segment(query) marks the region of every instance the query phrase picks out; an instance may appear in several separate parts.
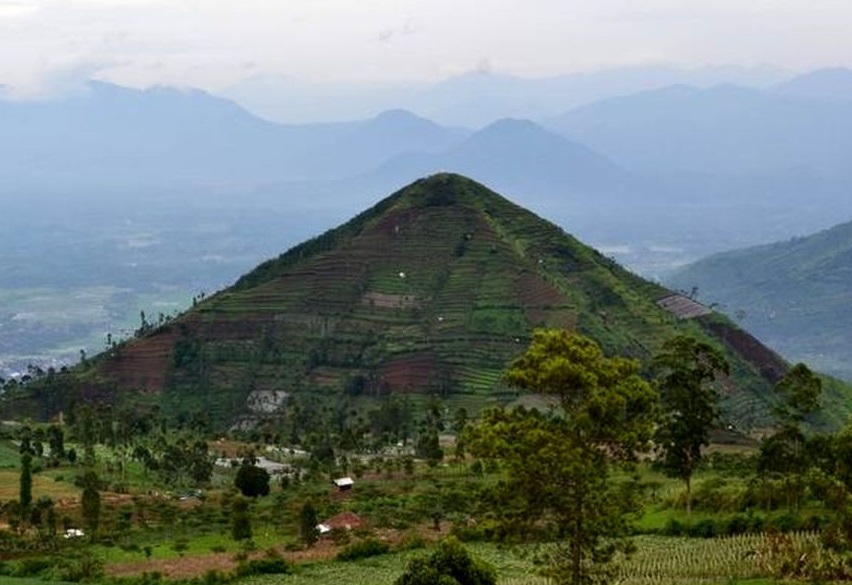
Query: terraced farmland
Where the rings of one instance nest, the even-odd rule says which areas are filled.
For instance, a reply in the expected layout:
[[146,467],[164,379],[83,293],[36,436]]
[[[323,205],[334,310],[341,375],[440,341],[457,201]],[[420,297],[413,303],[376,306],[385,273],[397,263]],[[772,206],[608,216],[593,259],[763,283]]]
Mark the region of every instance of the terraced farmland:
[[[239,415],[239,402],[252,390],[339,392],[353,377],[365,380],[365,392],[373,396],[387,392],[493,397],[509,396],[501,378],[507,366],[525,347],[535,326],[573,329],[595,338],[608,352],[648,359],[664,340],[686,329],[702,338],[714,331],[679,321],[656,302],[672,293],[627,271],[555,226],[468,179],[454,175],[435,175],[399,191],[347,223],[260,265],[230,288],[206,298],[180,317],[98,358],[97,376],[88,376],[86,384],[167,397],[169,405],[192,397],[221,423]],[[734,394],[743,387],[753,394],[769,387],[762,375],[786,367],[769,352],[752,352],[761,359],[756,368],[731,345],[733,359],[740,359],[739,379],[729,382]],[[741,342],[746,338],[717,326],[731,340]]]

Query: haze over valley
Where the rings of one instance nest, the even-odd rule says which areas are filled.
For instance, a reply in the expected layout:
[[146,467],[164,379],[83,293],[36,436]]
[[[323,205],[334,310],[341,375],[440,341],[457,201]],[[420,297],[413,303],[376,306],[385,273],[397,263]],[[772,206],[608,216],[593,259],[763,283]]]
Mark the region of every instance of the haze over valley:
[[[366,119],[285,124],[261,118],[233,101],[201,91],[161,87],[139,90],[94,81],[72,94],[46,99],[0,100],[3,217],[7,218],[0,255],[3,339],[0,358],[7,373],[29,363],[63,363],[102,348],[108,334],[122,338],[139,326],[141,310],[153,319],[188,307],[193,296],[222,289],[257,263],[339,223],[416,178],[447,170],[469,175],[547,218],[645,277],[661,280],[676,267],[713,253],[805,235],[852,216],[845,156],[852,131],[852,72],[838,67],[799,75],[744,69],[627,68],[594,74],[545,79],[512,78],[486,72],[470,74],[420,91],[413,103],[432,113],[449,103],[462,104],[480,94],[482,104],[499,94],[501,103],[440,116],[454,124],[442,124],[405,109],[388,109]],[[552,102],[544,117],[532,95],[547,95]],[[517,114],[513,118],[481,119],[482,111]],[[565,109],[556,116],[559,93],[563,88]],[[731,79],[748,85],[715,84]],[[666,84],[693,80],[701,85]]]

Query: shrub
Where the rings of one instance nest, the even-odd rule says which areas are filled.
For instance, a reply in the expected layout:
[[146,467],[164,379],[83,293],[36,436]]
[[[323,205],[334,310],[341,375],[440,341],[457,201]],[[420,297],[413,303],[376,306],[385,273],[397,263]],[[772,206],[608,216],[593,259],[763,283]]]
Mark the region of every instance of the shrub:
[[180,538],[175,541],[172,546],[173,550],[179,554],[182,557],[184,553],[189,547],[189,541],[184,538]]
[[751,521],[749,517],[739,514],[737,514],[729,519],[725,527],[725,533],[730,536],[747,533],[750,529]]
[[426,547],[426,540],[421,535],[416,532],[410,532],[406,533],[397,547],[397,549],[401,551],[410,550],[421,549]]
[[683,523],[673,518],[671,518],[661,530],[661,534],[667,536],[681,536],[686,533],[686,528]]
[[396,580],[395,585],[432,585],[444,583],[458,583],[458,585],[496,585],[496,572],[492,567],[472,557],[464,546],[452,537],[439,543],[437,548],[430,556],[415,558],[407,566],[405,572]]
[[279,574],[288,574],[292,572],[292,565],[282,557],[275,552],[259,559],[254,559],[245,561],[239,564],[236,570],[237,576],[242,577],[254,575]]
[[748,531],[752,533],[758,533],[763,532],[766,524],[764,518],[761,516],[751,516],[749,519],[749,526]]
[[43,558],[25,558],[20,560],[12,571],[12,577],[34,577],[51,568],[53,564],[49,559]]
[[71,582],[92,581],[104,576],[104,566],[101,560],[89,554],[85,554],[75,560],[62,563],[58,569],[59,580]]
[[708,538],[714,538],[717,534],[716,525],[713,519],[703,519],[692,525],[687,528],[687,533],[689,537]]
[[252,465],[244,463],[237,472],[234,484],[244,496],[249,497],[264,496],[270,494],[270,475],[265,469]]
[[350,530],[343,528],[332,528],[328,535],[334,544],[339,546],[348,544],[350,541]]
[[798,518],[789,514],[782,514],[770,520],[770,527],[771,527],[783,533],[794,532],[800,528],[800,523]]
[[209,569],[203,576],[201,583],[201,585],[218,585],[229,582],[231,579],[229,574],[213,569]]
[[336,559],[340,561],[351,561],[385,554],[390,551],[390,546],[384,542],[374,538],[368,538],[348,545],[337,554]]
[[828,524],[828,520],[826,517],[817,515],[811,515],[801,523],[801,530],[808,532],[817,532],[821,530]]

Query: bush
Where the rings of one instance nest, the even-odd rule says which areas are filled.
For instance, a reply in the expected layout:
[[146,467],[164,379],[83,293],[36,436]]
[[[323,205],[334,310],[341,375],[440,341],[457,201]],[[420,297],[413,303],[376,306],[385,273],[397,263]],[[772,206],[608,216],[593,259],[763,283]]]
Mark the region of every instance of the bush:
[[732,536],[749,532],[751,524],[751,520],[749,517],[739,514],[737,514],[728,520],[725,527],[725,534]]
[[822,530],[828,523],[828,518],[822,516],[816,515],[812,515],[803,521],[801,525],[801,530],[809,532],[817,532]]
[[764,531],[765,525],[765,519],[761,516],[753,516],[749,518],[749,526],[748,531],[752,533],[759,533]]
[[416,532],[409,532],[404,535],[402,540],[397,547],[398,550],[403,551],[409,550],[422,549],[426,547],[426,540],[421,535]]
[[275,552],[274,554],[268,554],[264,558],[248,560],[239,564],[236,570],[236,575],[240,577],[255,575],[278,574],[287,574],[291,573],[293,568],[291,564]]
[[19,561],[11,573],[13,577],[33,577],[37,576],[54,566],[50,559],[43,558],[25,558]]
[[717,534],[716,524],[713,519],[703,519],[692,525],[688,526],[687,531],[687,535],[691,537],[706,538],[714,538]]
[[439,543],[437,548],[430,556],[415,558],[407,566],[405,572],[396,580],[395,585],[432,585],[444,583],[456,583],[460,585],[496,585],[496,572],[491,566],[473,558],[460,542],[452,537]]
[[787,533],[796,531],[800,529],[800,522],[798,518],[789,514],[783,514],[771,519],[769,523],[770,527],[775,529],[783,533]]
[[229,582],[231,578],[229,574],[214,569],[210,569],[202,576],[201,585],[218,585]]
[[332,542],[336,545],[340,546],[348,544],[350,541],[350,530],[345,528],[332,528],[328,535]]
[[62,563],[58,568],[58,576],[60,580],[70,582],[93,581],[103,576],[104,572],[103,562],[90,554],[85,554],[75,560]]
[[236,475],[234,484],[245,497],[251,497],[264,496],[270,494],[270,475],[265,469],[249,464],[243,463],[238,470]]
[[[746,498],[746,490],[735,484],[731,484],[721,477],[715,477],[699,483],[692,496],[692,509],[705,511],[713,513],[724,512],[736,512],[741,510],[745,507],[744,502]],[[686,494],[682,493],[679,497],[677,503],[678,507],[686,507]]]
[[337,554],[336,559],[340,561],[351,561],[385,554],[390,551],[390,546],[384,542],[374,538],[368,538],[348,545]]
[[672,518],[665,525],[660,532],[662,535],[669,536],[681,536],[685,534],[686,528],[683,523],[673,518]]

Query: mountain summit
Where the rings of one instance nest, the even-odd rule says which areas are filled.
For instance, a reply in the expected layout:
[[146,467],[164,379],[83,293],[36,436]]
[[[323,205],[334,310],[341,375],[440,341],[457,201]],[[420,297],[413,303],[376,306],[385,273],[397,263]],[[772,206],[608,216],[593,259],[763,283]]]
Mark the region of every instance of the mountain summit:
[[158,326],[143,327],[134,339],[117,345],[89,364],[91,386],[83,390],[134,395],[157,396],[172,409],[202,408],[221,424],[234,420],[259,393],[274,395],[310,392],[381,396],[388,393],[435,394],[474,407],[490,402],[508,402],[516,396],[501,380],[511,360],[525,349],[535,327],[559,327],[577,331],[596,339],[608,352],[648,360],[666,339],[685,331],[708,340],[713,334],[723,338],[737,374],[727,388],[745,414],[737,422],[750,425],[766,414],[765,392],[786,366],[772,352],[722,318],[697,310],[693,319],[679,319],[669,290],[632,274],[555,226],[469,179],[454,174],[439,174],[414,182],[343,225],[258,266],[227,289],[200,301],[183,315]]

